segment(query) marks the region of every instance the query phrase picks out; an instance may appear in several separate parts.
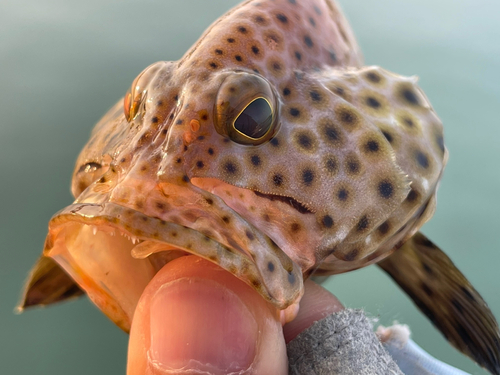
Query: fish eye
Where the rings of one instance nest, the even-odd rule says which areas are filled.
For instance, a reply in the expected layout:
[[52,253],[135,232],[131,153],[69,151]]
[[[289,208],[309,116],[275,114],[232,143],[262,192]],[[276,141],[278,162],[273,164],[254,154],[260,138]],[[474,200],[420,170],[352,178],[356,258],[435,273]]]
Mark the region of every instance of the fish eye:
[[165,62],[159,62],[151,65],[142,71],[134,80],[131,86],[125,95],[123,109],[124,107],[124,114],[128,122],[132,121],[144,108],[144,102],[147,95],[147,90],[150,83]]
[[251,103],[247,105],[234,121],[233,126],[235,130],[250,138],[256,139],[262,138],[271,128],[273,120],[273,112],[270,103],[264,98],[259,97],[253,100]]
[[278,124],[277,117],[277,109],[278,103],[270,84],[262,77],[255,74],[243,72],[233,72],[225,77],[219,89],[215,110],[216,114],[214,124],[218,133],[229,138],[234,142],[247,145],[256,145],[261,144],[267,141],[276,133]]

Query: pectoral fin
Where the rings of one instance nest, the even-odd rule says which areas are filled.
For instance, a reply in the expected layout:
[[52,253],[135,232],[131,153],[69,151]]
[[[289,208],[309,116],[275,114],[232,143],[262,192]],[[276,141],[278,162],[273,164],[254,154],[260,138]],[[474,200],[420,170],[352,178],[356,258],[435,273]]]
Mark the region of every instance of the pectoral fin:
[[485,368],[493,374],[500,375],[500,334],[498,325],[492,313],[480,295],[446,255],[421,233],[417,233],[392,255],[377,264],[390,275],[411,298],[420,309],[442,333],[451,344]]
[[41,256],[31,271],[24,288],[20,303],[18,307],[18,311],[22,311],[26,308],[34,306],[42,306],[66,300],[84,294],[84,292],[63,270],[54,260],[49,257]]

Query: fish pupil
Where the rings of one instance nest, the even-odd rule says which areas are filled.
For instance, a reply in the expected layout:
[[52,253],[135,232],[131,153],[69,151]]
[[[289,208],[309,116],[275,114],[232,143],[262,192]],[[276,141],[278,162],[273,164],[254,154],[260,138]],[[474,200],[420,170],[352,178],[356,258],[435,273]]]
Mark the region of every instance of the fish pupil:
[[272,124],[273,116],[272,110],[268,102],[262,98],[257,98],[248,105],[240,114],[234,122],[235,129],[249,137],[257,139],[263,137],[269,130]]

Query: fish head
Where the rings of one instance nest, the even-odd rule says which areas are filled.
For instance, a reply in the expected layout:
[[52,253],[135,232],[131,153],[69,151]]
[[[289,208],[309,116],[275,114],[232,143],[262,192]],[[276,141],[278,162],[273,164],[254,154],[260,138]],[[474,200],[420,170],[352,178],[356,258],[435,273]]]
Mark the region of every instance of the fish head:
[[55,215],[51,221],[43,255],[53,258],[115,323],[128,330],[138,300],[148,282],[162,266],[174,258],[192,253],[216,263],[247,283],[281,311],[297,305],[303,292],[303,279],[313,274],[331,274],[349,271],[380,260],[411,236],[433,213],[436,187],[446,160],[441,124],[413,77],[405,78],[376,67],[362,67],[361,55],[353,35],[337,6],[331,1],[248,1],[215,22],[179,62],[158,62],[148,67],[134,80],[129,91],[95,127],[76,164],[72,185],[75,202]]

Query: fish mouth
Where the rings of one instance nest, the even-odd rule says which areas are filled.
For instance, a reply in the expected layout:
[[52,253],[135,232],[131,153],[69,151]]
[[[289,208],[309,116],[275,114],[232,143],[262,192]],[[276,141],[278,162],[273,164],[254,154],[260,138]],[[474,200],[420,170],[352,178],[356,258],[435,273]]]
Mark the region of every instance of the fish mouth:
[[146,215],[141,212],[110,202],[102,204],[80,203],[73,204],[56,213],[49,223],[49,233],[45,242],[44,255],[53,258],[80,286],[94,303],[119,326],[126,331],[129,330],[135,308],[144,289],[161,267],[177,257],[194,254],[219,265],[252,287],[265,299],[282,311],[299,300],[303,292],[302,270],[267,237],[259,232],[252,243],[253,248],[242,248],[236,244],[228,246],[192,228]]

